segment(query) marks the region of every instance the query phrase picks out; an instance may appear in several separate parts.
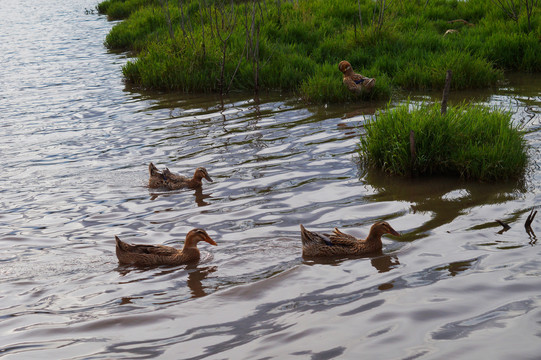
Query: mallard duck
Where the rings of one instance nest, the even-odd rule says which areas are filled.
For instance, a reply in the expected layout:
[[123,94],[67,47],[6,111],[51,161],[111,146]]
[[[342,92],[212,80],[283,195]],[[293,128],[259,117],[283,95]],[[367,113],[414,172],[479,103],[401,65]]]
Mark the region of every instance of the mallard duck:
[[302,224],[300,225],[301,231],[301,236],[303,248],[303,256],[314,257],[345,256],[349,255],[354,256],[364,255],[379,252],[382,248],[381,236],[385,234],[391,234],[395,236],[401,236],[387,222],[381,221],[372,225],[369,235],[366,239],[358,239],[351,235],[346,234],[335,228],[333,234],[323,234],[307,231]]
[[196,228],[187,233],[184,245],[182,250],[163,245],[138,245],[128,244],[122,241],[115,235],[116,245],[116,254],[120,264],[126,265],[149,266],[169,265],[171,266],[184,264],[200,260],[200,252],[197,247],[198,241],[205,241],[212,245],[217,245],[215,241],[202,229]]
[[208,182],[213,182],[207,171],[204,167],[198,167],[195,171],[193,177],[191,179],[181,175],[174,174],[167,168],[160,172],[153,163],[149,163],[149,171],[150,175],[148,187],[151,188],[166,188],[170,190],[175,190],[183,188],[189,188],[194,189],[202,187],[202,179],[205,178]]
[[375,85],[375,79],[366,77],[360,74],[355,73],[352,68],[351,64],[347,61],[341,61],[339,64],[339,70],[344,74],[343,79],[343,83],[351,92],[356,93],[360,93],[364,91],[370,91]]

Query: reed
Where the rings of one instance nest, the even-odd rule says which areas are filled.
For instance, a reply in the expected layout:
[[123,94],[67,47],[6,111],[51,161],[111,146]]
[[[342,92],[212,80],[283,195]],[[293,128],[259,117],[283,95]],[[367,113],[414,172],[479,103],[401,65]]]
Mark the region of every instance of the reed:
[[[378,78],[372,95],[363,95],[361,99],[390,97],[394,88],[413,89],[442,89],[445,70],[453,69],[453,89],[481,88],[492,86],[502,79],[504,70],[541,71],[541,12],[536,7],[527,14],[521,12],[517,21],[509,18],[505,12],[484,0],[410,1],[337,0],[332,2],[321,0],[276,1],[172,0],[107,0],[98,7],[111,16],[127,16],[124,21],[114,26],[104,42],[109,48],[136,52],[137,56],[124,67],[126,79],[142,87],[200,92],[213,91],[223,93],[233,90],[253,89],[295,91],[311,102],[330,102],[359,101],[342,86],[337,64],[345,59],[364,75]],[[459,31],[443,37],[448,28]]]
[[[388,108],[365,125],[366,134],[361,138],[359,153],[365,166],[378,168],[391,174],[402,175],[414,174],[421,175],[449,175],[481,181],[493,181],[517,179],[523,175],[528,161],[526,144],[522,133],[512,122],[510,113],[481,106],[461,105],[448,108],[446,115],[441,115],[439,104],[413,107],[409,102],[395,108]],[[412,160],[410,137],[410,131],[414,131],[414,143],[415,155]]]

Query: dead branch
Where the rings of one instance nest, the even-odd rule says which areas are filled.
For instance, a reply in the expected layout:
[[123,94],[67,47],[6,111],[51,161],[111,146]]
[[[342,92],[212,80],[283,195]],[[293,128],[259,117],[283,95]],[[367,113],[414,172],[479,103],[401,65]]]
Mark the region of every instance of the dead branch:
[[525,223],[525,228],[528,229],[526,230],[531,229],[531,224],[533,221],[537,213],[537,211],[534,212],[533,208],[527,218],[526,222]]
[[499,232],[502,233],[510,229],[511,227],[506,223],[499,219],[494,220],[504,228]]
[[468,26],[475,26],[475,24],[469,22],[463,19],[458,19],[454,20],[448,21],[448,23],[453,23],[460,22]]
[[441,105],[441,114],[445,116],[447,109],[447,102],[449,94],[451,81],[452,77],[452,72],[451,70],[447,70],[446,76]]

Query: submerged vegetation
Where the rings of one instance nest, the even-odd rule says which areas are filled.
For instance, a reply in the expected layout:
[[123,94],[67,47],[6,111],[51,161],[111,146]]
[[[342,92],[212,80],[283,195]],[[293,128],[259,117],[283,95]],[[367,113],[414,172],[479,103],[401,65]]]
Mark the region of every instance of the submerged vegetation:
[[404,104],[392,109],[387,109],[365,125],[366,135],[362,137],[359,152],[366,166],[377,168],[392,174],[403,175],[451,175],[473,180],[488,181],[519,179],[524,172],[527,162],[526,144],[522,133],[511,121],[511,114],[482,106],[462,105],[450,107],[443,116],[438,105],[422,106],[412,109],[412,104]]
[[310,101],[335,102],[352,100],[356,97],[344,89],[337,66],[340,60],[348,60],[359,73],[378,79],[372,92],[361,96],[376,98],[389,98],[393,88],[416,89],[442,88],[447,68],[454,71],[453,89],[488,87],[502,79],[504,70],[541,71],[541,12],[531,0],[510,1],[519,5],[510,9],[499,5],[499,1],[473,0],[396,0],[392,1],[372,0],[260,0],[246,1],[178,0],[107,0],[98,5],[98,10],[113,19],[126,19],[113,27],[105,42],[108,48],[131,51],[137,54],[137,58],[127,63],[123,70],[125,78],[135,85],[147,88],[179,90],[187,92],[226,92],[234,90],[276,89],[296,92]]

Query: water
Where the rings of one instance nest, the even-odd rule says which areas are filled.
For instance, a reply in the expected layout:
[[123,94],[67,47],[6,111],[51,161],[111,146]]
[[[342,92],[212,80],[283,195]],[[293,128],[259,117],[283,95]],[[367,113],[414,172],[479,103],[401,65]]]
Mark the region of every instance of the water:
[[[0,4],[0,90],[2,175],[0,179],[0,357],[11,359],[109,359],[113,358],[216,359],[436,359],[449,358],[538,359],[541,352],[541,249],[534,231],[541,232],[540,218],[535,219],[531,235],[522,227],[531,208],[540,205],[541,76],[509,74],[509,82],[488,91],[454,93],[452,101],[468,100],[509,109],[526,131],[532,162],[525,182],[495,185],[461,182],[448,179],[409,180],[358,171],[355,151],[364,121],[385,104],[352,104],[341,106],[306,106],[291,97],[263,94],[259,103],[248,95],[231,96],[222,110],[216,97],[134,92],[123,84],[120,71],[126,56],[107,52],[102,43],[112,24],[91,11],[96,2],[82,0],[59,2],[3,0]],[[384,239],[384,256],[321,262],[301,258],[299,223],[310,229],[327,231],[335,227],[363,237],[371,224],[383,218],[404,236]],[[114,234],[129,242],[180,246],[187,230],[202,226],[218,243],[217,247],[201,245],[202,259],[198,265],[148,269],[119,267],[114,252]],[[157,192],[146,188],[148,162],[188,175],[198,166],[205,166],[215,181],[204,185],[202,191]],[[414,101],[430,101],[440,94],[409,94]],[[509,221],[511,230],[501,233],[495,219]]]

